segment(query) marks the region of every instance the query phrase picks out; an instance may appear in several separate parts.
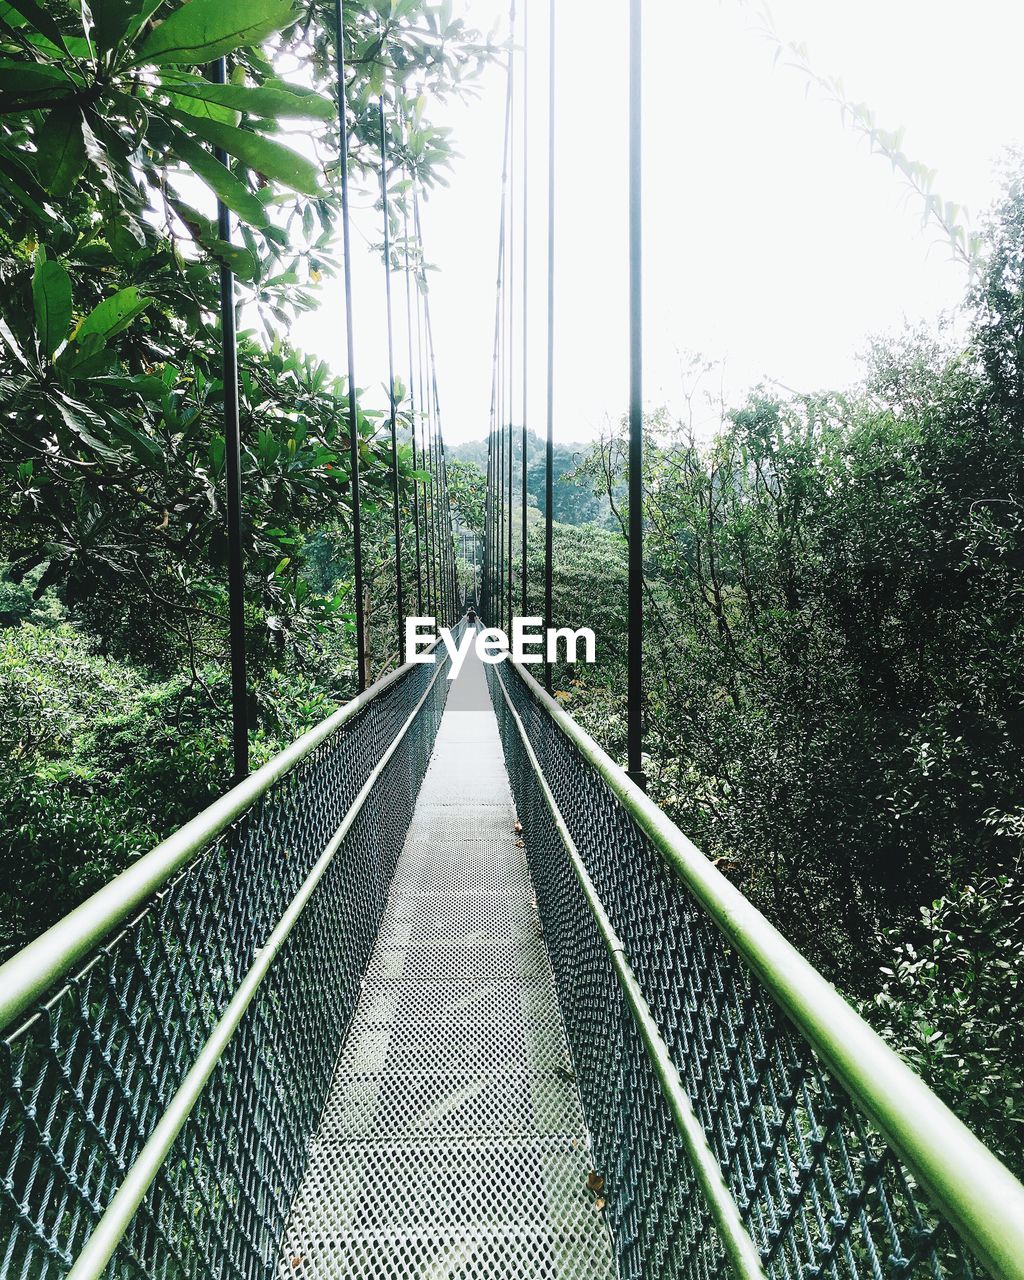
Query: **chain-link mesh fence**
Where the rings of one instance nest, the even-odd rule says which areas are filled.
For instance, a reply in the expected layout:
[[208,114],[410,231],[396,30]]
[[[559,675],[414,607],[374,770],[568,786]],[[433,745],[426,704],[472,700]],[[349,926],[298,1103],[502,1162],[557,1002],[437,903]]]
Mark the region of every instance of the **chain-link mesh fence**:
[[599,774],[560,728],[510,663],[488,674],[589,1127],[592,1132],[623,1280],[657,1276],[702,1279],[726,1273],[719,1244],[661,1095],[655,1073],[632,1024],[605,948],[540,789],[501,689],[504,684],[564,819],[657,1021],[767,1274],[774,1280],[912,1280],[977,1275],[951,1230],[930,1211],[908,1171],[781,1011]]
[[158,894],[55,995],[33,1010],[0,1047],[0,1275],[11,1280],[53,1280],[66,1274],[266,940],[419,700],[428,693],[412,727],[386,764],[347,836],[274,962],[107,1269],[107,1276],[156,1280],[254,1280],[272,1273],[286,1215],[307,1163],[307,1143],[318,1122],[437,730],[448,685],[440,656],[437,666],[418,665],[394,681],[267,791],[252,808]]

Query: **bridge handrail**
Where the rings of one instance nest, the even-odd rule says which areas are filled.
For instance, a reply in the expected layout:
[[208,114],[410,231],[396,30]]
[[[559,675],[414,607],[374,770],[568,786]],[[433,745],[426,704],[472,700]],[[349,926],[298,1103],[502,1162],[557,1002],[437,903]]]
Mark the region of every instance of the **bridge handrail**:
[[996,1280],[1024,1280],[1024,1187],[830,984],[702,853],[520,663],[512,663],[528,691],[604,782],[727,940],[763,984],[768,993],[916,1177],[937,1207]]
[[536,776],[542,795],[569,858],[645,1047],[715,1222],[735,1280],[765,1280],[757,1250],[743,1224],[735,1202],[697,1116],[636,975],[630,963],[627,950],[610,919],[540,765],[526,729],[498,669],[497,675],[509,714],[513,719],[523,748]]
[[[311,754],[323,742],[363,710],[413,666],[407,663],[388,673],[300,737],[95,892],[89,898],[0,965],[0,1034],[9,1033],[20,1016],[67,976],[120,927],[128,923],[143,906],[281,779]],[[437,641],[423,651],[429,653]]]
[[[295,894],[243,978],[230,1001],[103,1214],[67,1276],[67,1280],[99,1280],[192,1111],[273,962],[341,846],[385,768],[417,718],[445,667],[439,663],[421,697],[353,800],[340,825]],[[375,696],[412,666],[411,662],[397,669],[366,692]],[[310,732],[317,733],[323,725]]]

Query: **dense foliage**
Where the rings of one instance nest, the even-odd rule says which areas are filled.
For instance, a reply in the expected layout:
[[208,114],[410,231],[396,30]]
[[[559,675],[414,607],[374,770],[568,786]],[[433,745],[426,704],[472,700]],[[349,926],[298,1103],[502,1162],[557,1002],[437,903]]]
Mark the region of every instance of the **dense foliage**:
[[[987,228],[985,266],[970,294],[971,342],[959,350],[917,331],[872,344],[862,385],[847,394],[781,397],[759,390],[738,410],[721,409],[721,429],[708,441],[663,409],[647,419],[644,480],[646,765],[653,794],[718,865],[865,1011],[985,1140],[1024,1171],[1023,1104],[1019,1083],[1024,945],[1019,869],[1024,835],[1024,277],[1024,179],[1015,176]],[[556,493],[576,485],[601,501],[602,528],[568,502],[554,527],[554,623],[595,627],[599,664],[555,671],[555,694],[614,755],[625,757],[626,437],[624,424],[590,447],[572,446],[555,462]],[[531,612],[542,613],[543,532],[533,485],[528,488]],[[461,446],[460,456],[485,463],[484,445]],[[518,583],[518,519],[512,554]],[[694,360],[695,381],[710,369]]]
[[[254,763],[353,692],[348,389],[326,365],[293,349],[287,335],[296,313],[317,305],[326,287],[337,292],[339,180],[333,5],[274,0],[99,0],[84,6],[16,2],[0,6],[0,495],[0,565],[6,565],[0,612],[0,709],[5,738],[0,780],[7,801],[0,829],[0,879],[5,884],[0,948],[32,935],[117,867],[188,816],[229,780],[222,362],[219,320],[219,266],[233,268],[238,319],[247,625]],[[429,191],[451,156],[446,131],[430,123],[430,103],[462,88],[494,50],[443,5],[420,0],[378,0],[344,6],[352,182],[378,193],[379,97],[389,122],[391,226],[396,265],[408,254],[425,289],[421,247],[401,239],[416,197]],[[393,659],[395,568],[390,533],[391,452],[386,411],[357,405],[371,673]],[[423,509],[427,487],[405,443],[399,458],[404,521],[410,526],[414,490]],[[234,214],[231,243],[222,236],[214,196]],[[209,63],[227,58],[227,83],[211,83]],[[399,425],[408,440],[409,403],[400,389]]]
[[[553,446],[553,519],[565,524],[576,525],[589,522],[610,526],[614,523],[607,500],[602,494],[592,492],[589,488],[572,483],[571,477],[576,466],[589,447],[586,443],[556,441]],[[527,431],[527,506],[534,507],[543,514],[546,508],[546,442],[532,430]],[[475,474],[485,482],[487,471],[487,445],[482,440],[453,445],[449,452],[461,467],[473,466]],[[520,502],[522,455],[521,427],[514,426],[511,451],[514,497],[516,503]],[[477,527],[483,529],[482,519]],[[482,493],[480,511],[482,516]]]
[[[1019,1168],[1024,1166],[1018,1074],[1024,941],[1017,874],[1024,834],[1024,607],[1024,183],[1015,177],[988,228],[988,262],[969,299],[973,330],[965,350],[948,350],[920,333],[873,345],[862,386],[846,395],[780,397],[762,392],[728,413],[712,442],[696,442],[688,425],[660,412],[648,421],[645,473],[646,743],[652,791],[693,838],[823,970],[853,996],[971,1123]],[[605,644],[601,668],[567,689],[575,713],[615,754],[624,754],[624,653]],[[587,583],[607,581],[609,551],[583,536],[575,546],[562,535],[556,560],[557,621],[581,623]],[[625,429],[607,434],[574,469],[571,477],[602,495],[620,524],[617,556],[625,556]],[[624,602],[613,590],[600,625],[624,633]]]

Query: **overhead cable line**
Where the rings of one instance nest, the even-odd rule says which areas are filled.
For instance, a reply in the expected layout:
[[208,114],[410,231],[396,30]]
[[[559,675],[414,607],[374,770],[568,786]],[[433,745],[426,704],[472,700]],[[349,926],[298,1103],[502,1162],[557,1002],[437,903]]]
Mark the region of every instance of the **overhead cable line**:
[[506,625],[511,628],[513,609],[513,576],[514,572],[513,531],[514,518],[513,503],[514,452],[513,443],[513,414],[515,391],[513,379],[515,338],[514,318],[515,288],[514,260],[515,242],[515,60],[516,3],[512,0],[509,15],[510,31],[508,79],[509,127],[509,185],[508,196],[509,218],[508,259],[508,357],[507,372],[508,430],[507,519],[507,541],[508,545]]
[[[500,195],[500,206],[496,286],[490,422],[488,452],[489,465],[486,492],[487,511],[485,524],[486,542],[487,621],[491,624],[499,623],[502,606],[504,563],[503,553],[504,533],[503,507],[504,479],[504,313],[508,177],[512,103],[512,46],[506,68],[506,86]],[[514,12],[514,2],[510,10],[510,22]]]
[[528,223],[529,108],[528,87],[528,5],[523,6],[523,143],[522,190],[522,285],[521,289],[522,333],[522,414],[521,437],[521,610],[523,617],[528,614],[528,591],[527,587],[528,559],[527,515],[528,481]]
[[629,147],[628,170],[629,213],[629,393],[628,542],[628,667],[627,690],[627,772],[640,787],[645,785],[642,762],[643,666],[643,413],[642,358],[642,205],[641,201],[642,83],[641,0],[630,0],[629,67]]
[[423,253],[423,239],[418,190],[414,185],[414,226],[420,253],[421,267],[424,327],[429,378],[428,389],[433,428],[431,435],[431,455],[434,465],[433,471],[435,548],[438,554],[437,576],[440,617],[453,622],[452,607],[451,573],[453,566],[453,543],[438,389],[436,360],[430,311],[429,291],[426,287]]
[[[412,282],[409,246],[408,197],[406,188],[402,202],[403,226],[403,257],[406,309],[407,358],[408,368],[408,390],[410,406],[410,436],[413,472],[417,471],[417,451],[416,426],[417,402],[415,392],[415,370],[413,350]],[[423,584],[419,508],[419,484],[416,480],[413,489],[413,517],[415,546],[417,613],[423,616]],[[409,170],[403,168],[403,177],[407,179]]]
[[396,625],[397,633],[396,666],[401,666],[404,641],[404,602],[403,598],[401,508],[397,429],[397,406],[395,382],[391,268],[390,211],[388,191],[388,164],[387,127],[384,98],[382,94],[378,99],[380,142],[380,177],[384,240],[383,250],[384,255],[389,407],[390,421],[393,521],[396,585]]
[[[229,641],[232,725],[233,780],[237,784],[249,774],[248,694],[245,623],[239,400],[234,275],[222,257],[219,268],[226,504]],[[230,245],[232,231],[230,213],[226,204],[218,199],[218,237]],[[213,64],[213,81],[221,86],[227,82],[226,58],[219,58]],[[227,154],[222,148],[214,148],[215,159],[226,168],[230,165]]]
[[335,0],[335,17],[337,100],[341,188],[348,389],[348,417],[353,549],[353,586],[355,611],[357,657],[356,662],[358,691],[362,692],[366,686],[365,625],[359,478],[359,439],[354,347],[353,292],[352,282],[347,110],[344,56],[344,27],[341,0]]
[[[555,106],[556,0],[549,0],[548,193],[547,228],[547,342],[545,509],[544,611],[545,629],[552,627],[553,601],[553,441],[554,415],[554,324],[555,302],[554,261],[555,235]],[[545,662],[545,685],[550,694],[552,685],[551,664]]]

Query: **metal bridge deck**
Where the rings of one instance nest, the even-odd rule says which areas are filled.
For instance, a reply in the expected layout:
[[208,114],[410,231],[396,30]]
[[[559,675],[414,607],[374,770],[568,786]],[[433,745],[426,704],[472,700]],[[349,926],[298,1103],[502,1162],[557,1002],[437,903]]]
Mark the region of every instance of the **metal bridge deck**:
[[361,996],[286,1233],[278,1274],[296,1280],[479,1280],[489,1276],[539,1280],[615,1280],[611,1243],[599,1205],[588,1189],[589,1145],[521,839],[514,832],[515,815],[500,741],[481,663],[471,656],[452,685],[432,758],[398,866]]

